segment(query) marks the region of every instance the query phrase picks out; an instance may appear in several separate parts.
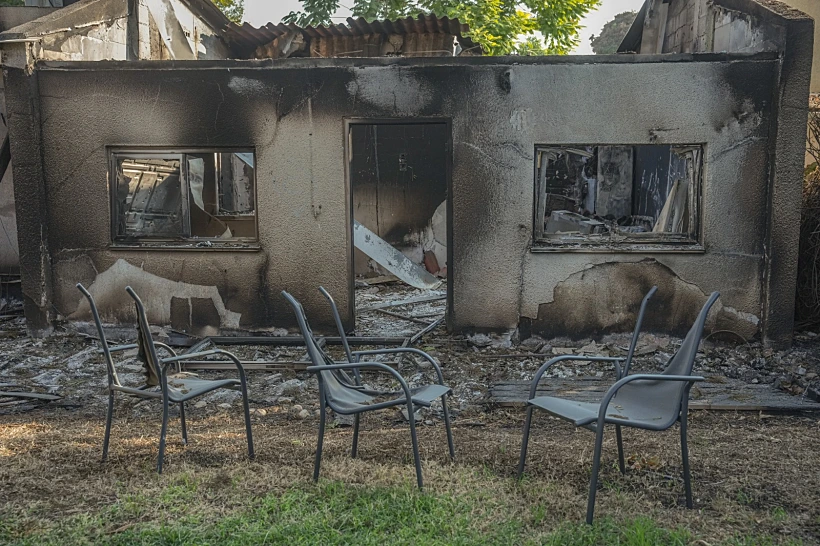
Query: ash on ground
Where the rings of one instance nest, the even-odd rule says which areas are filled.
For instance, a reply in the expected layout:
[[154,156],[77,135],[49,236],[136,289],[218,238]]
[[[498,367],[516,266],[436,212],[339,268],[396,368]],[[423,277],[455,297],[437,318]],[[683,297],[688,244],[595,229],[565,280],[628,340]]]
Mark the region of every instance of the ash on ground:
[[[450,335],[441,321],[446,311],[446,290],[418,290],[396,283],[370,285],[365,281],[357,284],[356,296],[357,316],[356,331],[350,335],[411,338],[438,322],[436,326],[412,344],[440,361],[445,379],[455,392],[448,403],[455,418],[479,420],[488,407],[490,385],[507,381],[529,381],[541,365],[555,356],[566,354],[625,356],[632,333],[608,335],[596,340],[543,339],[537,336],[521,340],[517,331]],[[23,317],[4,322],[0,335],[0,385],[63,396],[53,405],[103,416],[107,399],[107,375],[97,339],[74,330],[70,326],[46,340],[26,337]],[[737,343],[705,337],[695,367],[695,374],[724,376],[756,384],[768,384],[790,394],[820,401],[820,335],[813,332],[797,333],[792,349],[777,352],[756,341]],[[287,364],[307,361],[303,346],[250,345],[225,347],[247,363],[285,362],[279,369],[248,371],[251,407],[258,418],[274,412],[298,420],[315,419],[318,414],[318,385],[315,376]],[[631,371],[657,372],[663,369],[680,344],[680,338],[644,333],[640,337]],[[367,360],[394,363],[412,387],[435,381],[434,371],[426,361],[410,356],[380,355]],[[190,406],[201,412],[240,411],[240,392],[220,390],[192,401]],[[614,375],[610,364],[569,362],[551,367],[546,376],[564,378]],[[135,349],[114,355],[119,377],[123,385],[140,386],[146,373]],[[138,415],[157,412],[156,402],[117,395],[117,411]],[[399,387],[385,374],[365,373],[364,382],[377,390],[393,390]],[[0,413],[22,412],[37,407],[38,402],[20,401],[0,405]],[[430,424],[441,419],[441,406],[419,410],[419,422]],[[236,376],[235,370],[196,372],[205,379]],[[339,362],[346,361],[340,346],[329,346],[325,349]],[[168,332],[158,328],[153,332],[160,341],[168,338]],[[406,418],[399,409],[393,409],[397,424]],[[336,415],[337,425],[348,425],[351,419]],[[382,306],[386,304],[414,299],[412,304]],[[131,343],[134,339],[113,339],[109,343]]]

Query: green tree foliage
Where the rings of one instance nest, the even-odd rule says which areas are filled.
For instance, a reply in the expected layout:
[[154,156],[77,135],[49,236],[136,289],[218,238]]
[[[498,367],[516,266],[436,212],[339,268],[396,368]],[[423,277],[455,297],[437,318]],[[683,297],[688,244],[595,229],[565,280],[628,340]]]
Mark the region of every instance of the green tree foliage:
[[[566,54],[578,45],[578,35],[582,18],[600,5],[601,0],[352,0],[353,15],[370,21],[378,19],[394,19],[428,13],[433,13],[440,17],[456,18],[470,26],[470,37],[482,46],[486,53],[492,55],[521,54]],[[283,21],[304,26],[330,25],[331,17],[339,8],[341,0],[301,0],[303,11],[290,13]]]
[[213,0],[214,4],[232,21],[238,24],[242,22],[244,11],[244,0]]
[[597,54],[612,54],[617,52],[617,50],[635,19],[637,14],[633,10],[616,15],[614,19],[606,24],[598,36],[592,36],[590,40],[593,51]]

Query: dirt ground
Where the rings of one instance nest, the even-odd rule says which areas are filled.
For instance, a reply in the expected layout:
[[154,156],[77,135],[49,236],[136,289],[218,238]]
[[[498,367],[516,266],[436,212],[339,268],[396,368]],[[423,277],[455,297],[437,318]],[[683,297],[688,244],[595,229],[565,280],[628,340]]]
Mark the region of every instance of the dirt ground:
[[[0,517],[21,521],[34,528],[52,525],[77,514],[89,513],[138,493],[157,492],[183,478],[196,477],[207,492],[201,500],[216,517],[252,503],[253,498],[310,483],[317,420],[300,420],[287,412],[253,416],[257,458],[247,462],[240,412],[225,412],[214,416],[193,407],[188,414],[190,445],[181,445],[177,420],[172,421],[164,475],[154,474],[159,428],[158,404],[152,402],[155,415],[134,418],[119,411],[113,428],[110,461],[99,462],[104,422],[98,411],[47,408],[0,418]],[[697,412],[691,417],[690,444],[696,510],[684,509],[677,428],[661,434],[625,429],[624,439],[629,466],[626,476],[618,473],[613,435],[607,439],[596,516],[620,518],[649,516],[666,528],[683,527],[710,543],[737,536],[762,535],[820,543],[820,455],[815,445],[820,426],[817,416],[785,417]],[[465,488],[485,488],[489,496],[511,499],[510,505],[543,505],[545,518],[537,524],[546,528],[584,518],[593,435],[541,415],[532,436],[526,481],[513,480],[520,447],[522,413],[492,410],[479,422],[455,422],[457,463],[448,461],[444,429],[439,420],[419,429],[427,492],[456,495]],[[348,458],[352,429],[335,427],[327,432],[322,478],[371,486],[409,485],[414,481],[407,428],[396,413],[390,411],[364,420],[358,460]],[[170,517],[159,508],[141,517],[158,522]]]

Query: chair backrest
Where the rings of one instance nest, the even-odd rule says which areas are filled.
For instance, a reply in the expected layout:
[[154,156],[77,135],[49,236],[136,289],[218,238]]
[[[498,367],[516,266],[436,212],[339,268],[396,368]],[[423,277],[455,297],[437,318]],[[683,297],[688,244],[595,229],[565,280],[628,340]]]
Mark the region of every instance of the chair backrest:
[[328,301],[331,307],[335,323],[345,352],[348,360],[348,362],[353,362],[353,356],[342,322],[338,309],[333,298],[325,288],[320,286],[319,290]]
[[[641,407],[645,417],[650,414],[655,423],[653,428],[664,429],[673,425],[677,420],[682,409],[683,397],[690,387],[690,383],[674,381],[641,380],[624,385],[620,390],[616,399],[619,403],[626,405],[631,402],[632,407]],[[710,296],[675,354],[668,363],[661,375],[691,376],[705,325],[710,310],[720,296],[717,291]]]
[[90,292],[79,282],[76,286],[81,293],[85,296],[89,303],[94,322],[97,328],[101,346],[104,356],[109,382],[109,383],[117,386],[121,386],[113,361],[110,350],[101,321],[96,304]]
[[[328,354],[321,350],[310,327],[303,307],[299,301],[286,291],[282,291],[282,296],[286,299],[293,309],[299,326],[302,333],[309,358],[314,366],[331,365],[335,363]],[[327,401],[336,400],[341,400],[364,403],[372,398],[353,389],[348,385],[344,385],[332,371],[328,370],[319,373],[319,380],[323,387],[323,395]]]
[[638,316],[632,338],[629,346],[624,368],[622,372],[624,376],[628,375],[629,370],[637,344],[641,329],[646,309],[649,301],[657,291],[657,286],[653,286],[643,299]]
[[690,330],[687,334],[677,352],[669,362],[663,373],[667,375],[691,375],[695,360],[700,343],[707,318],[711,308],[720,296],[719,292],[714,292],[710,296],[698,316],[695,322]]
[[150,328],[143,303],[133,289],[128,285],[125,290],[135,302],[137,318],[137,341],[140,360],[144,363],[146,372],[146,384],[150,386],[156,386],[160,385],[160,361],[150,332]]

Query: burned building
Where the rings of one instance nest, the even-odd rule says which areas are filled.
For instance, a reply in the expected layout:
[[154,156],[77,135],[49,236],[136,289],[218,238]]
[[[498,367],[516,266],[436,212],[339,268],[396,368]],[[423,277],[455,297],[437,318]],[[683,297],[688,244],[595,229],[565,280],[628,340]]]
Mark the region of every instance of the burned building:
[[[521,328],[525,332],[578,336],[631,328],[642,296],[653,284],[661,287],[646,322],[647,328],[670,332],[691,321],[711,291],[720,290],[722,305],[714,328],[788,344],[792,329],[804,143],[813,42],[813,20],[770,0],[714,0],[743,14],[763,38],[722,52],[631,54],[589,57],[489,57],[456,55],[422,57],[314,56],[312,50],[271,45],[282,36],[222,29],[227,45],[249,57],[276,50],[278,58],[79,62],[37,59],[36,47],[4,43],[4,64],[27,319],[32,331],[47,331],[56,319],[88,320],[88,309],[73,284],[90,285],[107,322],[133,322],[133,311],[122,288],[129,283],[143,296],[152,322],[194,331],[259,330],[294,322],[279,291],[287,290],[304,302],[313,323],[329,325],[330,315],[316,288],[322,284],[336,297],[348,326],[354,322],[354,224],[376,221],[383,238],[420,239],[437,210],[447,270],[448,326],[454,330]],[[384,53],[384,35],[369,51]]]
[[[30,62],[49,60],[74,61],[194,60],[304,57],[409,56],[436,56],[481,54],[480,48],[464,35],[467,27],[454,20],[433,17],[369,23],[362,19],[350,19],[347,25],[301,28],[295,25],[273,24],[257,29],[247,24],[240,26],[231,22],[208,0],[54,0],[50,3],[31,0],[25,7],[0,7],[0,43],[6,44],[7,55],[13,55],[10,44],[27,44]],[[9,147],[7,141],[0,154],[0,175],[5,181],[0,188],[0,220],[3,233],[0,237],[0,273],[19,273],[19,257]],[[2,106],[2,89],[0,89],[0,111],[5,112]],[[4,115],[1,128],[7,134]]]

